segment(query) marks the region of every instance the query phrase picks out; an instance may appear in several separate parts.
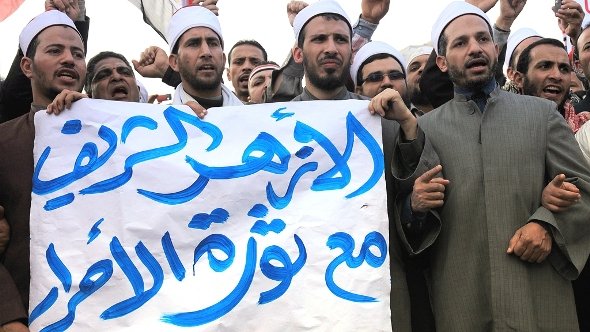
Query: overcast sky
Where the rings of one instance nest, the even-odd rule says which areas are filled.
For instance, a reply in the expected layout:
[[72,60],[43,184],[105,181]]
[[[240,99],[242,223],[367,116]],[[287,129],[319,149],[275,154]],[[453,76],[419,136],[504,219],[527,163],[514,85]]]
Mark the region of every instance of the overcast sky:
[[[286,10],[287,0],[219,0],[220,18],[227,52],[236,41],[243,39],[256,39],[266,48],[270,59],[280,64],[286,57],[294,41],[293,33],[287,19]],[[157,45],[167,50],[166,42],[143,22],[140,11],[126,0],[86,0],[87,14],[91,19],[88,47],[88,58],[101,51],[109,50],[121,53],[129,59],[137,59],[142,51],[150,45]],[[430,40],[430,32],[432,24],[440,12],[452,0],[415,0],[407,1],[391,0],[390,9],[372,39],[387,42],[399,49],[414,44],[421,44]],[[16,12],[0,24],[0,44],[2,48],[0,55],[0,75],[6,76],[18,47],[18,35],[29,20],[44,10],[44,0],[26,0]],[[535,0],[529,2],[515,23],[512,30],[522,27],[531,27],[547,37],[562,39],[557,23],[551,8],[554,0]],[[353,22],[360,16],[360,0],[339,0]],[[141,79],[151,93],[169,93],[173,90],[155,79]],[[497,7],[488,13],[494,22],[499,12]]]

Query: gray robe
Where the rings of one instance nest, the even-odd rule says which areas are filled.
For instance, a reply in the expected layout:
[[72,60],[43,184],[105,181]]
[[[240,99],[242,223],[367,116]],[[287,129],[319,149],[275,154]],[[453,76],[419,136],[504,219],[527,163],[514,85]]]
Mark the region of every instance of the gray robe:
[[[590,251],[590,174],[570,129],[556,110],[554,103],[539,98],[512,94],[496,88],[491,94],[483,113],[462,95],[455,95],[454,99],[419,119],[419,125],[426,135],[426,140],[418,139],[406,146],[399,144],[393,157],[392,172],[397,179],[414,178],[436,164],[436,157],[440,158],[444,175],[450,182],[446,189],[444,206],[433,213],[438,218],[431,218],[431,227],[424,231],[419,241],[410,241],[399,217],[395,221],[405,249],[414,255],[432,246],[429,283],[437,331],[578,331],[574,300],[570,280],[575,279],[583,267]],[[547,223],[553,238],[552,250],[548,258],[540,264],[524,262],[517,257],[506,253],[509,241],[517,229],[534,219]],[[564,212],[553,214],[541,206],[541,196],[544,186],[560,172],[581,190],[582,200]],[[405,161],[420,158],[418,165],[399,163],[398,152]]]

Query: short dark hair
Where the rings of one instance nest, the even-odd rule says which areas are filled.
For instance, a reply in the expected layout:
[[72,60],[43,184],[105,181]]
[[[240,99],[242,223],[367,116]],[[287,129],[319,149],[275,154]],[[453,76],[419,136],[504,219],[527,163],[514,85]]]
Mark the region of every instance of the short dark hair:
[[549,45],[564,49],[565,52],[565,47],[563,43],[557,39],[549,38],[543,38],[534,42],[525,48],[520,55],[517,63],[516,70],[523,74],[527,74],[529,67],[531,59],[531,55],[530,54],[533,49],[538,46],[543,45]]
[[[399,62],[395,57],[390,54],[384,53],[379,53],[371,56],[364,61],[360,66],[356,74],[356,86],[361,85],[362,79],[362,71],[365,65],[366,65],[376,60],[384,59],[388,58],[392,58],[398,62],[399,64]],[[402,66],[401,64],[400,62],[400,66]],[[404,69],[401,70],[404,71]]]
[[233,50],[237,47],[243,45],[250,45],[260,49],[263,54],[263,60],[267,62],[267,53],[263,46],[258,42],[255,40],[240,40],[233,45],[228,54],[228,65],[232,64],[231,63],[231,58]]
[[[446,36],[445,35],[445,31],[448,26],[452,21],[451,22],[445,26],[445,27],[442,31],[439,38],[437,47],[438,55],[445,56],[446,56],[446,49],[448,45],[448,40]],[[490,35],[492,37],[492,41],[494,36],[492,27],[489,24],[484,18],[480,16],[485,22],[487,24]],[[457,18],[461,16],[468,15],[474,15],[478,16],[480,15],[472,14],[465,14],[457,17]]]
[[324,17],[328,20],[342,21],[346,22],[349,27],[350,31],[350,38],[352,38],[352,28],[349,23],[347,19],[346,19],[342,16],[338,14],[332,13],[322,13],[324,14],[319,14],[312,17],[302,26],[297,42],[297,47],[302,48],[306,33],[305,28],[308,23],[314,18],[320,16]]
[[92,90],[91,85],[93,77],[94,77],[97,63],[104,59],[111,58],[116,58],[121,60],[130,68],[132,68],[130,64],[126,58],[122,54],[110,51],[104,51],[99,53],[93,57],[88,61],[87,67],[87,71],[85,83],[85,89],[89,96],[92,96]]
[[34,59],[35,55],[36,55],[36,51],[39,44],[38,35],[40,34],[37,34],[31,41],[26,51],[26,57],[31,58],[29,59]]

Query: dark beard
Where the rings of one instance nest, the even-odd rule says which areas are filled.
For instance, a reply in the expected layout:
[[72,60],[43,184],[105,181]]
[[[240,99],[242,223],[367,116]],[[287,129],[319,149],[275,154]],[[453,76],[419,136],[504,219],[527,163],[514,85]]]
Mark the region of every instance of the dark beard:
[[475,80],[471,80],[467,81],[465,76],[465,72],[460,70],[455,67],[451,66],[448,67],[448,73],[451,80],[455,85],[468,89],[473,91],[482,90],[485,85],[494,77],[498,67],[498,61],[494,61],[494,62],[488,75],[482,77]]
[[203,80],[193,75],[190,70],[186,69],[187,68],[179,67],[179,72],[183,81],[194,89],[197,90],[214,90],[220,87],[222,80],[223,69],[217,72],[216,76],[213,79]]
[[409,98],[410,102],[414,104],[415,105],[428,105],[431,103],[430,102],[425,95],[425,94],[422,93],[420,89],[416,88],[415,89],[411,89],[411,91],[408,91]]
[[311,84],[320,90],[331,91],[344,86],[346,81],[348,77],[347,76],[350,69],[350,64],[345,65],[340,75],[332,75],[335,71],[324,77],[320,77],[315,71],[311,70],[307,70],[310,66],[305,57],[303,61],[306,76]]

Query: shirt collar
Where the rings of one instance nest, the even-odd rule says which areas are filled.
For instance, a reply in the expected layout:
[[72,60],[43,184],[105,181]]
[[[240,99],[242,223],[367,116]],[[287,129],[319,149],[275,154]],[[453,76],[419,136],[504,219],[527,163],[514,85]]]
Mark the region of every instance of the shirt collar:
[[487,96],[489,96],[494,89],[496,88],[496,83],[497,85],[495,78],[491,78],[482,88],[481,90],[476,91],[472,89],[468,88],[460,87],[456,86],[454,87],[456,95],[457,94],[459,94],[465,96],[469,101],[474,94],[479,92],[481,91]]

